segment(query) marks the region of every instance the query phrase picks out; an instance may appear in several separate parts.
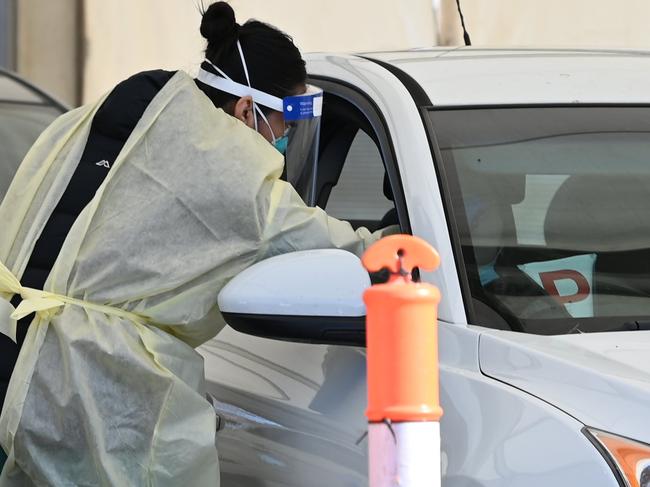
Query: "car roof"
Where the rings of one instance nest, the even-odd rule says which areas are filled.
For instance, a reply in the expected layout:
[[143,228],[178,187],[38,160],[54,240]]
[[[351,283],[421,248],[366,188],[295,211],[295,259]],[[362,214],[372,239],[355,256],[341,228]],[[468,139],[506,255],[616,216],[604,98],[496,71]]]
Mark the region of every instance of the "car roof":
[[538,49],[508,49],[461,47],[388,52],[366,53],[361,56],[388,63],[411,76],[424,90],[434,106],[534,105],[547,104],[643,104],[650,103],[650,52],[640,50]]

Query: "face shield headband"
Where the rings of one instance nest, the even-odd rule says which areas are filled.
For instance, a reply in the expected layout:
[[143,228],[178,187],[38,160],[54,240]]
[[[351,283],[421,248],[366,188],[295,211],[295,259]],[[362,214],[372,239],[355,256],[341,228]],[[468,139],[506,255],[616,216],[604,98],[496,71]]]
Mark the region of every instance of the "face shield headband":
[[[313,85],[307,85],[307,89],[304,94],[280,98],[252,87],[246,63],[241,44],[237,40],[237,45],[247,83],[247,86],[234,81],[222,70],[207,59],[205,60],[220,76],[200,68],[196,79],[214,88],[232,95],[241,97],[252,96],[254,110],[264,121],[267,125],[275,142],[276,138],[266,116],[257,105],[259,104],[276,111],[283,113],[285,122],[295,122],[320,117],[322,112],[323,91]],[[257,117],[254,117],[255,130],[258,131]]]
[[[234,81],[222,70],[206,59],[205,62],[214,69],[217,74],[201,68],[197,77],[199,81],[216,89],[238,97],[251,96],[255,113],[266,123],[273,138],[273,144],[285,157],[285,170],[282,178],[291,183],[307,204],[313,206],[316,202],[316,178],[319,147],[320,120],[323,104],[323,90],[309,84],[304,94],[280,98],[252,87],[241,45],[238,41],[237,45],[247,83],[246,85]],[[280,137],[276,137],[267,118],[257,104],[282,113],[285,122],[289,127]],[[255,130],[258,131],[257,115],[254,118]]]

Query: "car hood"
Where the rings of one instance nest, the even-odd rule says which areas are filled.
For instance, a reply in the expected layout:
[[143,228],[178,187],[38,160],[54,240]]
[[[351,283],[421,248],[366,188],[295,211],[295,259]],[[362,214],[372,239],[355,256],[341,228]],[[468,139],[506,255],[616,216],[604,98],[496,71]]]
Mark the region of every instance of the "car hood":
[[648,418],[650,410],[650,331],[581,334],[561,336],[542,336],[490,330],[479,335],[479,361],[482,372],[488,376],[518,388],[539,398],[564,411],[586,425],[645,442],[650,444],[650,422]]

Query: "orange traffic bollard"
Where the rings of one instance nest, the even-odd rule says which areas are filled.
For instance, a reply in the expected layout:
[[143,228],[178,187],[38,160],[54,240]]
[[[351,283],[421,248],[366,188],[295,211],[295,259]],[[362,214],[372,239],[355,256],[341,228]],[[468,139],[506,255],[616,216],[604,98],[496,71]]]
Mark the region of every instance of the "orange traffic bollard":
[[369,288],[364,295],[367,311],[367,326],[368,398],[370,487],[407,486],[405,487],[440,486],[440,447],[439,422],[442,412],[439,402],[439,377],[437,331],[437,306],[440,300],[440,294],[437,288],[429,284],[412,282],[412,269],[434,270],[439,264],[439,255],[426,241],[409,235],[395,235],[383,239],[371,246],[361,260],[368,271],[375,272],[387,267],[391,274],[389,281]]

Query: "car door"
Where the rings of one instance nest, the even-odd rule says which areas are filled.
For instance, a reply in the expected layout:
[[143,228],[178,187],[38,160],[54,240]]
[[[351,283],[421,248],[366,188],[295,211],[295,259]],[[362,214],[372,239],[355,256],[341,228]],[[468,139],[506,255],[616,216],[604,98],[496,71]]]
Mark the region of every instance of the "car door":
[[[205,360],[206,386],[221,421],[221,428],[217,435],[223,486],[361,486],[367,484],[366,421],[365,414],[366,396],[365,348],[335,344],[321,345],[274,340],[247,335],[226,327],[219,335],[199,349]],[[378,227],[385,216],[395,224],[398,220],[394,205],[397,174],[388,149],[390,145],[379,115],[361,95],[330,80],[326,84],[317,190],[319,204],[334,216],[350,220],[354,226]]]

